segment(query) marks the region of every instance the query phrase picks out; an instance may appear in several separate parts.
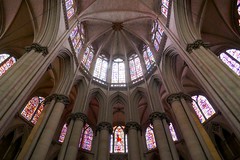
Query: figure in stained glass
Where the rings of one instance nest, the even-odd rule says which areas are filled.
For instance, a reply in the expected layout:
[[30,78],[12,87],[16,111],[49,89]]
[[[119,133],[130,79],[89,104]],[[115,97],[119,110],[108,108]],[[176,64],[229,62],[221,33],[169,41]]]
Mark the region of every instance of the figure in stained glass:
[[16,63],[16,59],[13,57],[12,57],[8,54],[0,54],[0,76],[1,76],[11,67]]

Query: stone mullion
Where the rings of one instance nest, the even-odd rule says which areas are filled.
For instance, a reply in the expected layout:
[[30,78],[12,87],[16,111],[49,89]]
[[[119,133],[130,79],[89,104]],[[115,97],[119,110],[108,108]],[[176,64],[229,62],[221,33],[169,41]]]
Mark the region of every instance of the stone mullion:
[[56,102],[52,111],[41,134],[36,145],[32,154],[30,157],[31,160],[43,160],[46,158],[48,150],[52,142],[53,137],[56,130],[62,114],[65,107],[65,105],[69,104],[69,100],[67,96],[63,95],[55,95]]
[[169,121],[165,113],[157,112],[153,112],[149,117],[150,120],[153,126],[153,129],[156,142],[159,154],[161,159],[178,159],[178,155],[177,154],[176,149],[173,145],[173,141],[169,131],[168,124],[167,122]]
[[48,118],[50,115],[56,102],[54,96],[50,96],[46,98],[44,102],[45,104],[45,108],[42,112],[37,122],[34,126],[20,153],[18,157],[17,156],[17,160],[28,159],[29,159],[30,156],[37,143],[38,140],[47,122]]
[[67,146],[66,151],[63,159],[68,160],[75,160],[77,157],[79,143],[82,131],[82,128],[84,128],[84,126],[87,120],[87,116],[84,114],[80,112],[79,112],[72,114],[70,117],[73,122],[72,128],[68,128],[68,132],[70,132],[70,136],[68,140],[67,138],[67,142],[66,140]]
[[112,134],[112,125],[108,122],[102,122],[100,123],[99,123],[97,127],[97,131],[99,134],[99,142],[101,143],[98,143],[97,155],[95,156],[97,156],[97,160],[105,160],[109,159],[109,156],[110,134]]
[[140,160],[141,158],[142,153],[140,153],[138,137],[138,131],[142,130],[141,129],[141,126],[136,122],[128,122],[126,125],[125,132],[127,133],[128,137],[128,152],[129,150],[128,154],[129,160]]

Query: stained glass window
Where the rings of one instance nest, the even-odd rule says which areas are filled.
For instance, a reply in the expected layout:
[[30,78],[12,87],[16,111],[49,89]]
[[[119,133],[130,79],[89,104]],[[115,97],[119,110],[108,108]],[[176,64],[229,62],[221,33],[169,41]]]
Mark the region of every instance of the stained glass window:
[[215,111],[209,102],[206,98],[207,97],[205,97],[201,95],[195,95],[197,96],[192,96],[193,101],[192,104],[193,107],[201,123],[205,122],[205,121],[213,115],[215,114]]
[[160,27],[160,25],[156,19],[153,24],[152,31],[151,29],[152,37],[152,41],[157,52],[159,49],[160,44],[163,34],[164,30]]
[[93,130],[91,128],[87,123],[82,131],[82,136],[80,140],[79,147],[81,147],[83,149],[90,151],[92,147],[93,134]]
[[168,16],[168,12],[169,0],[162,0],[161,7],[161,12],[166,18]]
[[117,126],[113,127],[113,135],[111,135],[110,146],[110,153],[126,153],[128,152],[127,141],[127,136],[124,132],[124,128],[126,127],[123,126]]
[[82,23],[78,23],[78,25],[74,27],[74,28],[70,34],[70,38],[74,49],[77,55],[78,54],[79,54],[85,41],[84,37],[85,37],[84,27]]
[[105,55],[100,55],[97,59],[93,75],[94,76],[104,81],[106,81],[107,72],[108,64],[108,60]]
[[178,141],[178,139],[176,133],[172,124],[173,123],[170,123],[169,128],[173,141]]
[[145,135],[146,139],[147,149],[150,150],[156,148],[156,143],[154,134],[153,127],[152,125],[149,125],[149,127],[147,127]]
[[240,76],[240,51],[235,49],[229,49],[224,52],[220,54],[220,59],[227,65],[239,76]]
[[61,133],[59,137],[59,140],[58,141],[62,143],[64,141],[67,131],[67,124],[64,124],[63,129],[62,127]]
[[92,46],[88,46],[90,47],[87,47],[86,51],[84,53],[83,57],[82,62],[87,69],[88,69],[89,71],[90,67],[94,54],[93,55],[94,52]]
[[112,83],[125,83],[125,65],[123,60],[119,58],[118,58],[114,60],[112,66]]
[[148,46],[144,46],[143,51],[143,56],[146,66],[147,70],[151,68],[150,67],[155,63],[155,60],[151,51],[149,47]]
[[73,8],[74,5],[73,0],[65,0],[65,5],[67,13],[67,18],[69,19],[74,15],[75,11],[74,6]]
[[135,54],[132,54],[129,58],[129,64],[130,72],[131,80],[134,80],[142,76],[143,76],[143,74],[141,65],[139,57]]
[[8,69],[14,65],[15,62],[16,64],[16,59],[13,57],[12,57],[8,54],[0,54],[0,76],[2,76]]
[[41,97],[36,97],[38,96],[34,97],[27,103],[27,104],[24,108],[21,113],[22,116],[29,121],[30,121],[34,124],[36,124],[37,121],[40,115],[44,108],[43,100],[44,102],[45,98]]

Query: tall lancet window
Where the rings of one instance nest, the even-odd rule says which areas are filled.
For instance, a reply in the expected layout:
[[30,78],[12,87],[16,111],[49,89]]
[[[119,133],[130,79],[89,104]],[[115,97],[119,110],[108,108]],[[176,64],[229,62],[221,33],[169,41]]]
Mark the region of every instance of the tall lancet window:
[[130,72],[131,80],[134,80],[142,76],[143,76],[142,68],[141,65],[139,57],[138,58],[137,54],[132,54],[129,58],[129,64]]
[[172,124],[171,122],[169,125],[169,128],[173,141],[178,141],[178,139],[176,133]]
[[166,18],[168,15],[169,1],[170,0],[162,0],[161,7],[161,12]]
[[146,66],[147,70],[151,68],[151,67],[155,62],[155,58],[154,60],[153,54],[148,46],[144,46],[143,51],[143,56]]
[[123,126],[117,126],[113,127],[113,134],[111,135],[110,148],[110,153],[126,153],[128,152],[127,141],[127,136],[124,132],[124,128],[126,127]]
[[8,69],[14,65],[15,62],[16,64],[16,59],[8,54],[0,54],[0,76],[2,76]]
[[125,83],[125,65],[123,60],[119,58],[113,60],[112,69],[112,83]]
[[72,45],[77,55],[78,53],[79,55],[81,48],[82,50],[83,43],[84,45],[84,39],[85,41],[84,37],[85,37],[84,27],[82,23],[77,23],[79,24],[75,27],[74,28],[71,33],[70,35],[70,39],[72,43]]
[[59,139],[58,141],[62,143],[62,141],[63,143],[67,132],[67,124],[65,123],[62,129],[60,134]]
[[164,30],[161,28],[157,20],[155,20],[153,24],[152,31],[151,30],[152,34],[152,41],[157,52],[159,49],[160,44],[163,34]]
[[44,102],[45,98],[41,97],[36,97],[38,96],[34,97],[27,103],[27,104],[22,111],[21,114],[23,117],[34,124],[36,124],[40,115],[44,108],[43,100]]
[[197,96],[192,96],[193,101],[192,104],[193,107],[201,123],[205,122],[206,120],[216,113],[212,106],[206,98],[207,97],[205,97],[201,95],[195,95]]
[[87,47],[84,53],[83,57],[82,62],[87,69],[89,70],[91,65],[92,59],[93,61],[94,52],[93,48],[91,45]]
[[220,54],[220,59],[227,65],[239,76],[240,76],[240,51],[235,49],[229,49],[224,52]]
[[91,127],[87,124],[86,124],[83,129],[82,131],[82,135],[80,140],[79,147],[85,150],[91,151],[92,145],[93,135],[93,131]]
[[65,0],[65,6],[67,14],[67,18],[69,19],[74,15],[75,11],[74,6],[73,8],[74,4],[73,0]]
[[106,81],[107,73],[108,64],[108,60],[106,56],[102,54],[103,55],[100,55],[97,59],[94,71],[93,76],[100,79],[104,81]]
[[148,150],[152,150],[152,149],[156,148],[156,144],[153,128],[153,127],[151,124],[147,127],[145,135],[147,147]]

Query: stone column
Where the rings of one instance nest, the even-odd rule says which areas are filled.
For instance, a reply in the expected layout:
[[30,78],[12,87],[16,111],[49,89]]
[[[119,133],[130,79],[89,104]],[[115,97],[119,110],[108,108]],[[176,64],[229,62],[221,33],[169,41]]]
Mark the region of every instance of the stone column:
[[46,58],[48,54],[48,49],[34,42],[31,46],[26,47],[26,52],[5,74],[0,77],[0,84],[5,84],[0,86],[0,136],[4,131],[8,124],[15,115],[20,109],[22,100],[26,97],[26,95],[30,93],[31,89],[38,81],[44,73],[49,65],[51,60]]
[[165,113],[157,112],[152,112],[154,113],[150,114],[149,119],[151,123],[153,126],[154,134],[156,141],[156,142],[160,157],[160,159],[179,159],[178,156],[174,143],[170,134],[169,128],[168,125],[169,121]]
[[78,112],[70,115],[71,122],[69,122],[74,124],[70,127],[72,128],[68,127],[67,134],[69,137],[69,139],[64,140],[60,153],[59,158],[57,159],[62,160],[76,160],[79,147],[79,143],[82,131],[82,129],[84,126],[87,120],[87,116],[84,113]]
[[112,125],[108,122],[102,122],[100,123],[99,123],[97,127],[97,131],[99,134],[98,153],[97,151],[97,160],[108,160],[109,158],[110,141],[110,134],[112,134]]
[[127,133],[128,139],[128,156],[129,160],[139,160],[141,159],[141,155],[139,147],[138,138],[138,131],[141,131],[141,126],[136,122],[127,122],[125,130],[126,135]]
[[174,113],[177,121],[178,123],[184,139],[192,159],[197,160],[205,160],[203,159],[214,160],[221,159],[217,153],[217,151],[213,152],[210,151],[209,148],[205,142],[199,131],[197,127],[196,128],[197,125],[190,114],[189,113],[189,106],[184,106],[184,102],[187,105],[186,100],[191,100],[191,97],[185,94],[181,93],[177,93],[168,96],[167,101],[171,106]]
[[44,128],[35,147],[31,156],[30,157],[31,160],[45,160],[47,155],[47,153],[52,142],[52,139],[56,130],[60,119],[62,115],[64,109],[67,104],[69,104],[69,100],[67,96],[63,95],[57,95],[56,93],[56,102]]

